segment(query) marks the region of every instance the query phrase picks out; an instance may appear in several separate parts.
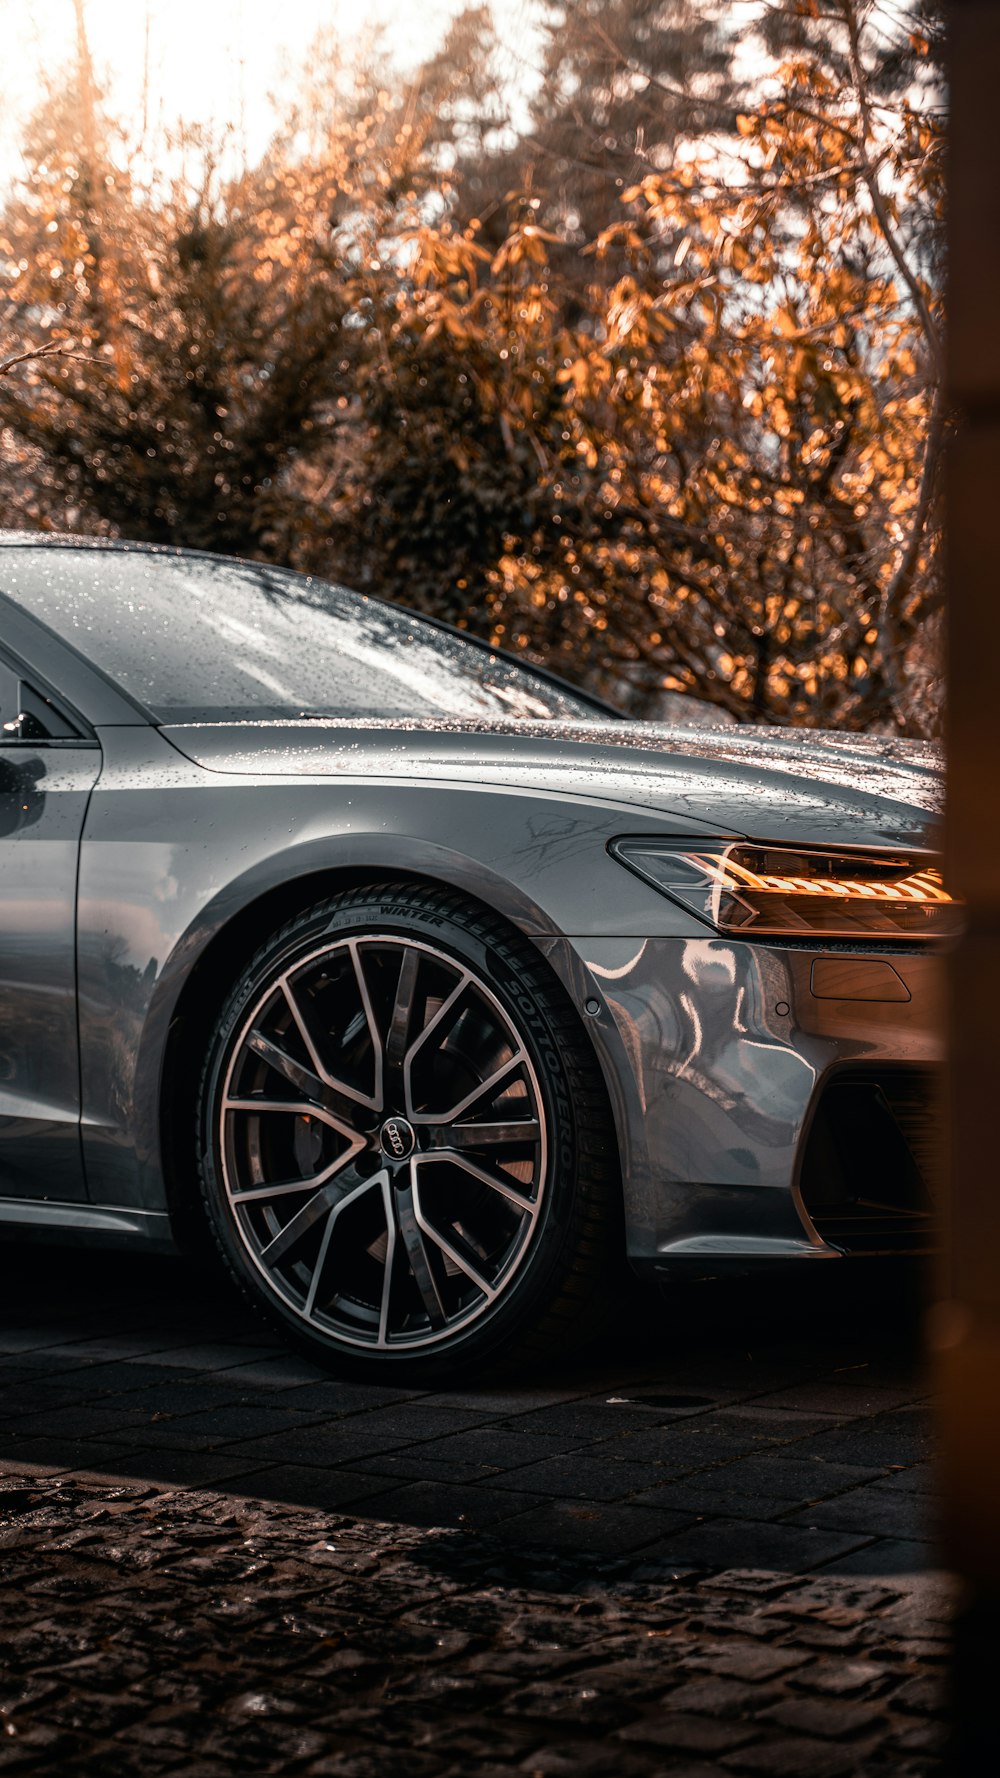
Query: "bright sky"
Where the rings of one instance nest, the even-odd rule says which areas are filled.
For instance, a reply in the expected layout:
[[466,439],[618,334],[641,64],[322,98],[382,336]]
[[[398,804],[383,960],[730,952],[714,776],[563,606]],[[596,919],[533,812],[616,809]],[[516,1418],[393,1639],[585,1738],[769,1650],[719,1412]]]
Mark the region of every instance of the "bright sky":
[[[148,30],[150,125],[206,121],[243,124],[251,159],[265,147],[275,121],[268,97],[281,89],[283,70],[301,62],[318,29],[332,27],[348,41],[376,23],[385,27],[385,44],[402,67],[414,65],[433,53],[464,0],[86,0],[86,20],[97,78],[108,81],[112,113],[137,116],[141,102]],[[0,186],[17,173],[19,123],[37,99],[39,67],[54,69],[76,53],[73,0],[0,0],[0,29],[4,51],[3,111],[0,115]],[[493,13],[506,48],[512,84],[530,87],[539,41],[534,0],[493,0]]]

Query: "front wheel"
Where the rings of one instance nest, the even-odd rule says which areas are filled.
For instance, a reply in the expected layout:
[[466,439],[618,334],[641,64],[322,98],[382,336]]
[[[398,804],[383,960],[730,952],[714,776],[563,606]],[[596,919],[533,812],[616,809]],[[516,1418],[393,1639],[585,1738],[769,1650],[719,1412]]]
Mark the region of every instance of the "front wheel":
[[345,892],[302,915],[265,944],[234,989],[216,1027],[202,1081],[199,1111],[201,1181],[207,1212],[224,1258],[244,1290],[292,1341],[342,1370],[426,1380],[511,1357],[544,1359],[599,1327],[610,1280],[621,1264],[621,1213],[613,1135],[602,1080],[572,1008],[535,949],[495,918],[450,894],[407,885]]

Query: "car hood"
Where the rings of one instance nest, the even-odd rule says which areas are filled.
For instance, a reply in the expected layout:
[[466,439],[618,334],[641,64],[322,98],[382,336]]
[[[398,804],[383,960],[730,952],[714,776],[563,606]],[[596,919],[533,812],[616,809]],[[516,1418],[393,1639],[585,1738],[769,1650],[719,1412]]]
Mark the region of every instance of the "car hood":
[[252,777],[337,777],[502,786],[622,805],[640,814],[680,818],[720,832],[793,843],[938,845],[943,786],[940,756],[933,744],[838,732],[741,726],[698,730],[647,723],[483,722],[470,719],[324,720],[301,722],[190,724],[167,726],[162,731],[173,746],[206,770]]

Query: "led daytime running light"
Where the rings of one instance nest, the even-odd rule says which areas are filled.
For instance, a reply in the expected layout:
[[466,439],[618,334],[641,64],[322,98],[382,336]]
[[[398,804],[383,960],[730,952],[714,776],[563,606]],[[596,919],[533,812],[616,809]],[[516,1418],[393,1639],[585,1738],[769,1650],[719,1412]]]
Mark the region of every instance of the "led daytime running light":
[[700,865],[722,889],[738,891],[744,889],[813,896],[858,898],[889,901],[930,902],[951,904],[953,899],[944,888],[940,872],[932,867],[925,867],[896,882],[870,882],[848,877],[805,877],[757,872],[725,855],[721,859],[705,854],[686,854],[688,858]]
[[930,857],[876,849],[839,852],[833,848],[785,846],[730,840],[689,849],[681,842],[625,839],[614,843],[612,853],[647,882],[719,931],[764,937],[916,941],[946,937],[958,929],[962,909],[945,887],[938,863]]

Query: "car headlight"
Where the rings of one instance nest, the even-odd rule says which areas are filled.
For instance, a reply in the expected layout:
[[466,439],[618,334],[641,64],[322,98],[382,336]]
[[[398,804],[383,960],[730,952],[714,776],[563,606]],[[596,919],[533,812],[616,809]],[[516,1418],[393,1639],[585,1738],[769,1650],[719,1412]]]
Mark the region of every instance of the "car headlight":
[[962,909],[944,887],[938,862],[931,856],[888,850],[835,851],[825,848],[773,846],[742,841],[672,842],[636,838],[614,841],[609,850],[629,869],[718,930],[754,936],[923,939],[941,938],[957,931]]

